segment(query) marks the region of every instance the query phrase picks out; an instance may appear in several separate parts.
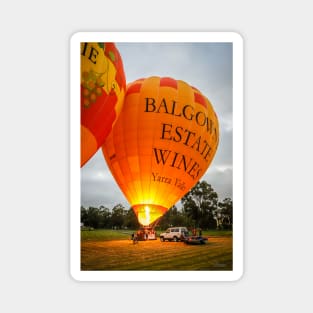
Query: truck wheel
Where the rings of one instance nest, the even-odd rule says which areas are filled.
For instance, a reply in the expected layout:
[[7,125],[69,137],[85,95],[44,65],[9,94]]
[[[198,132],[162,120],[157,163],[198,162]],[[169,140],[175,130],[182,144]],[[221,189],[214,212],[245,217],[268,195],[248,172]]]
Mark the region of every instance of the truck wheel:
[[164,238],[162,237],[160,237],[160,241],[163,242],[164,242]]
[[174,235],[173,241],[176,242],[178,241],[178,238],[175,236]]

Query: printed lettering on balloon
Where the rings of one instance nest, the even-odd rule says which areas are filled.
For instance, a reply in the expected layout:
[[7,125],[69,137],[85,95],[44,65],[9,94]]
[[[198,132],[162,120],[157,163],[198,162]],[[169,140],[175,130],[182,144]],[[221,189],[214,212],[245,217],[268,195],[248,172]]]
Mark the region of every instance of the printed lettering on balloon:
[[83,56],[87,56],[90,61],[94,64],[96,64],[96,59],[99,53],[99,51],[94,48],[94,47],[90,45],[89,46],[87,42],[83,44],[82,49],[81,55]]
[[[204,128],[204,135],[202,131],[200,135],[189,129],[178,124],[175,125],[171,123],[160,122],[160,140],[171,141],[176,143],[180,143],[199,153],[206,163],[211,160],[213,151],[212,143],[217,144],[218,139],[217,128],[212,119],[209,118],[206,113],[201,110],[197,111],[192,105],[188,104],[178,105],[177,101],[163,98],[157,103],[156,99],[151,97],[145,97],[144,112],[148,113],[163,114],[168,114],[185,119],[193,123],[198,127]],[[172,167],[185,172],[194,180],[200,179],[203,170],[199,163],[190,156],[179,152],[174,149],[162,149],[158,147],[152,147],[155,162],[160,165]],[[179,189],[184,190],[186,183],[179,178],[165,177],[156,173],[152,173],[152,181],[171,184],[172,183]],[[207,141],[208,135],[211,140]],[[178,123],[180,119],[175,119]]]

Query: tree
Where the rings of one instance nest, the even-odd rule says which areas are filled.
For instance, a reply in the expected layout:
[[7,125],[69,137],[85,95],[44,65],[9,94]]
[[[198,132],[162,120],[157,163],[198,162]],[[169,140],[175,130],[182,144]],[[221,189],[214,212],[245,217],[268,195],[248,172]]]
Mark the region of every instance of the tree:
[[112,210],[111,221],[112,226],[116,228],[121,228],[124,222],[124,216],[126,211],[123,205],[122,204],[118,204],[114,206]]
[[161,217],[159,221],[158,226],[163,229],[174,226],[187,225],[187,222],[188,218],[174,205]]
[[223,201],[218,203],[218,208],[213,212],[214,218],[216,221],[216,228],[219,229],[232,229],[233,217],[233,204],[231,199],[226,197]]
[[86,209],[86,207],[85,209],[82,205],[81,207],[81,223],[83,223],[83,225],[87,225],[88,213]]
[[139,228],[139,224],[137,220],[137,218],[132,208],[129,208],[126,212],[126,213],[124,217],[124,227],[131,228],[129,229],[134,229]]
[[110,227],[111,223],[111,213],[109,209],[110,208],[104,207],[102,204],[99,208],[99,227],[102,228],[106,228]]
[[194,223],[194,227],[210,228],[214,225],[213,212],[217,207],[218,200],[218,196],[210,184],[205,181],[201,181],[196,184],[181,200],[183,207],[183,212],[192,219]]
[[100,219],[99,218],[99,209],[94,207],[90,207],[87,209],[86,209],[83,207],[81,207],[81,222],[84,223],[85,226],[93,227],[94,228],[98,228]]

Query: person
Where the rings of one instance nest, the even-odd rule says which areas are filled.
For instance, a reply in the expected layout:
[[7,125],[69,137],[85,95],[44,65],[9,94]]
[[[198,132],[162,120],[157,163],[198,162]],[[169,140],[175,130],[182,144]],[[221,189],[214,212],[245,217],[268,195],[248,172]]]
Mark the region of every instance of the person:
[[199,228],[199,236],[202,236],[202,230],[203,229]]
[[134,236],[132,236],[133,244],[139,243],[138,242],[138,238],[137,233],[135,233],[131,234]]

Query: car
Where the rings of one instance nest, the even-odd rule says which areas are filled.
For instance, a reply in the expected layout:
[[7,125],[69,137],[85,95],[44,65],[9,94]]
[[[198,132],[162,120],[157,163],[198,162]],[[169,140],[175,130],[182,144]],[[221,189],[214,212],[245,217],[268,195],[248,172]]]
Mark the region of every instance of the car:
[[168,241],[175,241],[175,242],[179,241],[183,241],[185,237],[187,237],[189,234],[188,229],[185,227],[170,227],[164,232],[159,235],[161,241],[163,242],[167,240]]
[[137,236],[138,240],[156,240],[157,238],[157,236],[155,231],[152,227],[144,226],[146,227],[141,227],[137,232]]

